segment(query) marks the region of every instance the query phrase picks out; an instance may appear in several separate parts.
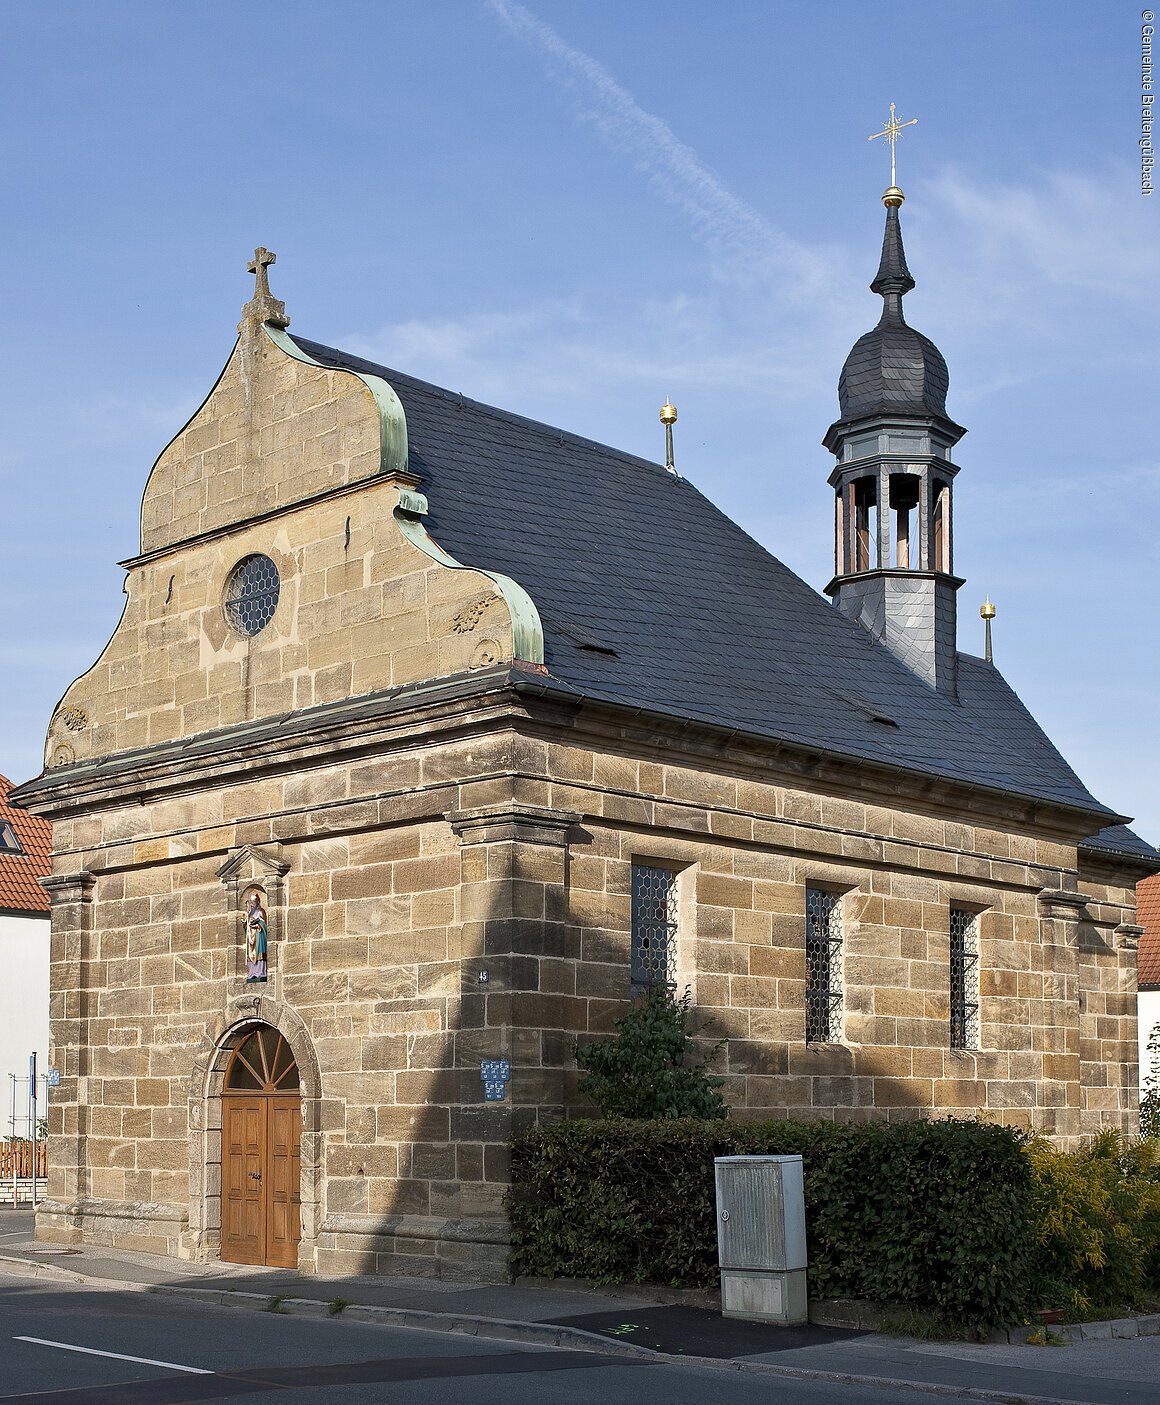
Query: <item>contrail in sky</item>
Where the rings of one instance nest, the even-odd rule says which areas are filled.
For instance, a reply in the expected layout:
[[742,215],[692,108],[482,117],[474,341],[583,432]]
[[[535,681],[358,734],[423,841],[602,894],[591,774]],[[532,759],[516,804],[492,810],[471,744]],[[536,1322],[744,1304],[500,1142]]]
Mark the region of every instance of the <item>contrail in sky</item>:
[[708,242],[743,250],[752,257],[793,262],[799,275],[814,279],[820,272],[814,255],[781,233],[748,204],[733,194],[661,118],[642,109],[628,92],[595,59],[566,43],[562,37],[516,0],[486,0],[490,8],[519,37],[538,47],[576,81],[568,85],[588,93],[582,114],[591,120],[610,145],[633,156],[638,166],[649,174],[663,196],[690,216],[699,234]]

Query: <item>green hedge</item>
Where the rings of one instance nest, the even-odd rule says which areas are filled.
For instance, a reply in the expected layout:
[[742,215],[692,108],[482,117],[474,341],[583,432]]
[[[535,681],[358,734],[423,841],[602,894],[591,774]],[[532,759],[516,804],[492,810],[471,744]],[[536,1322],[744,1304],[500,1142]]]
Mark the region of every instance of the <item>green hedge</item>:
[[563,1122],[529,1130],[512,1143],[512,1273],[707,1286],[717,1282],[713,1157],[722,1155],[799,1153],[804,1157],[810,1294],[819,1297],[854,1297],[936,1311],[953,1320],[983,1326],[1017,1320],[1027,1309],[1035,1267],[1031,1206],[1031,1170],[1021,1135],[1003,1127],[968,1121],[820,1124],[608,1120]]

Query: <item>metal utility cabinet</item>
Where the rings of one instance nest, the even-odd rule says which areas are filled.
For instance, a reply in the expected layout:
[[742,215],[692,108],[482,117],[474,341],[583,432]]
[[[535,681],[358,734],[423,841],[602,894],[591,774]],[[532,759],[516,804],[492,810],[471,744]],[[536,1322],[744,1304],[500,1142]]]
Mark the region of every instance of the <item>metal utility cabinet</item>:
[[779,1156],[742,1156],[715,1158],[717,1225],[723,1316],[790,1325],[807,1321],[806,1250],[803,1167],[801,1155]]

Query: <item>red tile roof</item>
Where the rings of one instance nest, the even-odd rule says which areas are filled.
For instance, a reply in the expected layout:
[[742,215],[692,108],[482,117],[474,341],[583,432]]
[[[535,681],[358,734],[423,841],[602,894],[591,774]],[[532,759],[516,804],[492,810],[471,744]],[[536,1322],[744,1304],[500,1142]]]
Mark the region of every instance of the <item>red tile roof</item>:
[[23,852],[17,855],[0,853],[0,911],[28,913],[47,913],[49,909],[48,895],[37,880],[51,872],[51,825],[46,821],[8,803],[8,795],[14,787],[12,782],[0,774],[0,825],[10,825]]
[[1139,987],[1160,989],[1160,875],[1154,875],[1138,882],[1136,888],[1137,912],[1137,923],[1146,929],[1140,939],[1138,959]]

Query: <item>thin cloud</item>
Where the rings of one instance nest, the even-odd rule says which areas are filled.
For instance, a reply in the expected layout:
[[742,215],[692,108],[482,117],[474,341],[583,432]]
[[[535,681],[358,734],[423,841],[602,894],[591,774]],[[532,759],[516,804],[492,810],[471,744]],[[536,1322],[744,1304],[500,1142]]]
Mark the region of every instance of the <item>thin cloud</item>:
[[549,58],[551,73],[566,86],[579,105],[580,115],[592,124],[611,148],[632,158],[661,196],[688,217],[698,237],[714,250],[741,254],[769,272],[772,265],[792,271],[799,297],[831,284],[831,262],[788,237],[729,189],[688,144],[681,142],[663,119],[641,108],[629,92],[595,59],[570,44],[516,0],[487,0],[488,7],[513,33]]
[[973,276],[987,268],[1001,288],[1035,279],[1061,290],[1102,293],[1133,300],[1150,277],[1155,258],[1153,230],[1139,208],[1142,204],[1123,167],[1111,162],[1105,171],[1091,175],[1057,171],[1043,172],[1037,182],[1017,186],[971,181],[950,167],[924,191],[923,202],[929,209],[923,224],[928,228],[963,232],[963,251],[972,254],[969,267]]
[[574,394],[576,386],[617,399],[629,387],[676,393],[685,385],[794,401],[817,390],[817,364],[840,363],[844,347],[805,324],[788,336],[784,320],[772,324],[764,311],[754,312],[717,288],[714,294],[591,306],[581,297],[545,300],[518,309],[482,310],[459,317],[394,323],[371,332],[351,332],[341,340],[349,350],[480,398],[552,415],[550,397]]

